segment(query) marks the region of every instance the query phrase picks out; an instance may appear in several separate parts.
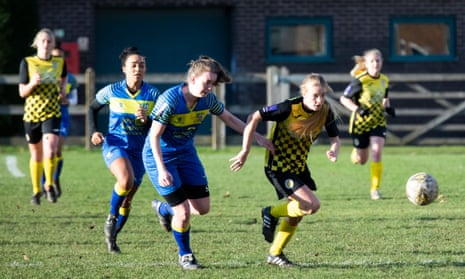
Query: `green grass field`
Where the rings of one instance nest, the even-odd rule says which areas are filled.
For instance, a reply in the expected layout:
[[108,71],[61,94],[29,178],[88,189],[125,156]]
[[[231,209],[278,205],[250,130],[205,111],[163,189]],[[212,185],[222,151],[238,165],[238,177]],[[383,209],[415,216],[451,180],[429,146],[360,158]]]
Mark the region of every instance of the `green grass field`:
[[[28,168],[29,153],[24,149],[0,146],[0,278],[463,278],[465,271],[464,208],[465,185],[463,181],[465,169],[464,147],[386,147],[384,154],[384,173],[381,190],[385,199],[372,202],[369,198],[369,166],[353,166],[349,161],[350,146],[342,146],[339,160],[335,165],[325,158],[326,146],[316,145],[311,152],[309,164],[318,186],[317,195],[321,202],[321,209],[316,215],[305,217],[293,239],[285,250],[286,255],[300,266],[286,269],[267,265],[265,259],[269,246],[261,236],[260,208],[276,202],[275,194],[263,174],[263,149],[255,146],[244,169],[237,173],[230,173],[228,160],[239,151],[239,147],[230,147],[221,151],[213,151],[206,147],[198,148],[208,174],[211,194],[211,212],[204,216],[194,216],[192,220],[192,246],[198,260],[206,268],[194,271],[182,271],[177,264],[177,250],[172,235],[163,231],[150,207],[151,199],[160,198],[146,177],[133,203],[132,215],[118,239],[122,254],[114,255],[108,253],[104,241],[103,226],[108,210],[110,193],[115,181],[104,165],[99,150],[86,151],[78,147],[69,147],[65,152],[65,165],[62,178],[63,196],[53,205],[42,199],[42,206],[30,206],[31,189]],[[424,207],[413,206],[405,197],[405,183],[409,176],[420,171],[427,171],[439,181],[441,197],[432,204]],[[17,158],[19,170],[26,176],[16,178],[6,166],[7,158]]]

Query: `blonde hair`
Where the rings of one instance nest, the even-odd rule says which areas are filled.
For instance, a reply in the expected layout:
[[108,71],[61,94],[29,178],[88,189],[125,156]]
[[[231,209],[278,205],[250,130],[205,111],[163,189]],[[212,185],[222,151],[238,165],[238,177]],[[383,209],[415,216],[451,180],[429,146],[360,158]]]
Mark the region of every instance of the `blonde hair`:
[[[325,99],[323,106],[319,111],[315,111],[312,116],[306,119],[302,120],[291,121],[288,125],[288,129],[300,139],[307,137],[309,137],[313,142],[320,133],[326,121],[328,115],[328,111],[332,111],[334,117],[337,118],[337,115],[334,114],[335,112],[330,104]],[[334,92],[326,81],[320,74],[313,73],[306,76],[302,82],[300,86],[300,91],[303,96],[309,92],[307,87],[310,83],[313,87],[318,87],[318,90],[324,90],[325,94]]]
[[217,73],[217,79],[215,85],[219,83],[231,83],[232,79],[229,73],[225,70],[221,64],[214,59],[205,55],[201,55],[197,60],[192,60],[189,64],[189,68],[187,74],[188,79],[191,77],[196,76],[202,73],[207,72]]
[[366,69],[365,61],[365,57],[371,54],[376,54],[382,57],[382,54],[380,50],[378,49],[371,49],[364,51],[363,56],[355,55],[353,58],[355,62],[355,65],[350,72],[351,77],[355,77],[364,72],[368,69]]
[[55,36],[53,32],[48,28],[43,28],[37,32],[35,36],[32,45],[31,43],[31,47],[36,48],[37,50],[37,48],[39,37],[40,34],[44,33],[50,36],[53,47],[54,49],[55,47]]

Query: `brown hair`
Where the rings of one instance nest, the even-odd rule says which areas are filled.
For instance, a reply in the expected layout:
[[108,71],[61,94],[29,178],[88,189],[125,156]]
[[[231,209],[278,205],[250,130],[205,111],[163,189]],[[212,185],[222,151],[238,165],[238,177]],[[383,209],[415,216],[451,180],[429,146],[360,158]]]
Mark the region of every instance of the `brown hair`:
[[380,50],[376,49],[368,49],[370,50],[366,50],[363,54],[363,56],[355,55],[353,58],[355,62],[355,65],[350,72],[350,74],[352,77],[356,77],[357,76],[361,73],[366,71],[365,58],[366,56],[370,54],[375,53],[382,57],[382,54]]
[[230,74],[225,70],[221,64],[214,59],[205,55],[201,55],[198,59],[192,60],[189,64],[189,69],[187,73],[187,77],[196,76],[204,72],[211,72],[217,74],[217,79],[215,85],[219,83],[230,83],[232,80]]
[[[323,106],[319,111],[315,111],[312,116],[306,119],[302,120],[298,120],[290,122],[288,126],[289,131],[293,132],[298,138],[302,138],[309,137],[313,140],[318,136],[326,121],[327,116],[330,109],[334,114],[334,110],[331,109],[331,105],[325,100]],[[333,91],[326,81],[320,74],[313,73],[306,76],[300,86],[300,91],[303,96],[308,93],[306,88],[310,82],[314,87],[318,87],[320,90],[324,90],[325,94],[329,93],[333,93]]]

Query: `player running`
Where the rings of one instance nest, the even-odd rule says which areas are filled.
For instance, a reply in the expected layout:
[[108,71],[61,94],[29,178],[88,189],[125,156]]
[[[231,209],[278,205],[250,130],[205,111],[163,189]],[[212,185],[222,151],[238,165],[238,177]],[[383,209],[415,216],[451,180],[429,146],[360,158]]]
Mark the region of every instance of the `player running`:
[[[231,171],[239,171],[245,163],[251,147],[251,137],[261,121],[275,121],[270,136],[275,150],[266,150],[265,174],[276,191],[279,201],[285,197],[285,201],[262,209],[263,226],[262,232],[266,241],[272,243],[267,256],[267,263],[283,267],[294,265],[284,254],[283,250],[290,241],[303,217],[307,215],[315,214],[320,209],[320,202],[313,192],[317,189],[306,162],[311,146],[315,141],[324,127],[329,137],[330,147],[326,154],[329,160],[336,162],[340,147],[339,132],[335,122],[336,117],[328,102],[325,101],[325,95],[332,90],[321,75],[315,74],[310,74],[303,81],[300,87],[301,96],[289,99],[281,103],[264,107],[250,115],[244,133],[242,149],[231,161]],[[284,218],[279,226],[278,231],[275,236],[275,230],[280,218]]]
[[[73,106],[77,104],[78,100],[77,92],[78,88],[78,83],[75,76],[69,72],[67,74],[67,81],[65,93],[66,93],[66,98],[60,102],[61,119],[59,136],[59,140],[57,145],[56,164],[55,169],[53,175],[53,187],[57,198],[61,197],[62,191],[60,179],[64,163],[63,152],[63,148],[65,140],[69,133],[70,123],[69,106]],[[65,58],[64,51],[60,47],[58,42],[56,46],[52,51],[53,56],[61,57]],[[43,174],[42,179],[42,187],[45,183],[45,177]]]
[[[110,201],[110,210],[104,227],[105,239],[110,253],[120,253],[120,249],[116,243],[117,235],[122,229],[128,219],[131,207],[131,202],[141,183],[145,172],[142,159],[142,148],[151,123],[149,115],[160,92],[158,89],[143,81],[146,70],[146,60],[136,47],[130,47],[123,50],[120,56],[122,66],[122,70],[125,75],[125,80],[108,85],[100,90],[97,94],[89,109],[89,125],[92,133],[91,140],[95,146],[103,143],[102,152],[103,158],[107,166],[116,179]],[[109,105],[109,124],[106,136],[97,130],[97,113],[104,105]]]
[[[191,61],[186,81],[165,91],[157,101],[151,115],[153,121],[151,129],[144,146],[143,157],[148,176],[158,193],[164,198],[166,202],[155,200],[152,205],[166,231],[171,231],[178,246],[179,263],[183,269],[198,269],[199,265],[190,244],[191,223],[190,222],[191,214],[200,215],[208,214],[210,207],[210,197],[206,173],[198,156],[194,143],[194,136],[199,126],[210,112],[217,116],[230,127],[241,134],[246,124],[225,109],[224,104],[217,99],[212,90],[219,83],[227,83],[231,81],[231,77],[216,60],[206,56],[201,56],[197,60]],[[257,141],[265,144],[269,142],[263,136],[257,135]]]
[[382,55],[380,51],[376,49],[366,50],[363,56],[355,56],[355,65],[350,74],[355,78],[346,88],[343,95],[340,99],[340,103],[352,112],[350,120],[349,132],[352,137],[354,149],[351,154],[351,161],[355,164],[363,165],[367,162],[370,150],[372,160],[370,171],[371,182],[370,191],[370,196],[372,200],[377,200],[381,199],[381,194],[379,190],[382,172],[383,171],[382,154],[385,142],[387,121],[384,112],[386,112],[393,117],[395,117],[395,109],[390,106],[390,100],[388,99],[389,83],[388,77],[381,73],[383,62]]
[[53,173],[55,168],[56,152],[59,139],[60,124],[61,118],[60,105],[60,101],[66,101],[65,88],[67,81],[67,73],[66,64],[63,58],[52,56],[51,52],[55,46],[55,37],[50,29],[44,28],[37,33],[32,44],[37,51],[36,55],[23,58],[20,64],[19,79],[19,94],[21,98],[25,98],[25,103],[23,119],[26,138],[31,156],[29,164],[31,178],[33,190],[33,195],[31,201],[31,205],[40,205],[40,198],[42,194],[41,179],[43,172],[45,177],[44,188],[48,202],[56,203],[56,195],[53,185]]

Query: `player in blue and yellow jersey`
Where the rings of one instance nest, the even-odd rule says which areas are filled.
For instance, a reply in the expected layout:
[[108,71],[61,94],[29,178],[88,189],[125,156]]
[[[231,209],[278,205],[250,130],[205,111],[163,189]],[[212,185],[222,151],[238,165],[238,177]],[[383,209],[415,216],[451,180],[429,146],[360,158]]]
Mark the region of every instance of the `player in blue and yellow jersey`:
[[[61,173],[63,168],[64,161],[63,156],[63,148],[65,140],[69,133],[70,123],[69,106],[77,105],[78,99],[77,93],[78,89],[78,83],[75,76],[69,72],[67,74],[67,81],[65,93],[67,98],[60,103],[61,120],[59,136],[59,141],[57,147],[56,160],[55,169],[53,175],[53,186],[57,199],[61,196],[62,192],[60,180]],[[52,51],[52,56],[63,57],[64,59],[64,52],[57,43],[56,47]],[[45,183],[45,177],[43,174],[42,179],[42,185],[46,184]]]
[[[197,154],[194,142],[194,136],[199,126],[209,113],[218,117],[235,131],[242,133],[245,123],[230,113],[212,92],[213,87],[219,83],[226,83],[231,81],[231,77],[216,60],[206,56],[201,56],[197,60],[191,61],[186,81],[165,91],[158,99],[152,113],[153,124],[144,146],[143,158],[147,173],[156,190],[167,202],[153,201],[152,206],[160,218],[160,222],[167,231],[171,231],[178,246],[179,263],[183,269],[197,269],[199,266],[190,245],[190,233],[191,229],[190,218],[191,214],[202,215],[209,213],[210,206],[209,189],[205,171]],[[266,138],[257,134],[257,141],[262,144],[266,144]]]
[[346,88],[340,99],[341,104],[352,112],[350,120],[349,132],[353,140],[353,144],[354,148],[351,154],[351,160],[354,164],[358,164],[362,165],[366,163],[371,151],[371,161],[370,174],[371,178],[370,193],[371,199],[376,200],[381,199],[381,195],[379,190],[380,186],[381,176],[383,171],[382,154],[385,142],[387,121],[385,116],[385,112],[394,117],[395,117],[395,109],[390,105],[390,101],[388,97],[389,85],[389,80],[387,76],[381,73],[383,61],[381,52],[377,49],[366,50],[363,56],[354,56],[356,64],[350,73],[354,78]]
[[[300,87],[301,96],[292,98],[280,103],[267,106],[249,115],[247,125],[244,131],[242,149],[231,161],[231,171],[239,171],[245,163],[251,147],[251,138],[258,125],[262,121],[274,121],[270,136],[274,148],[266,149],[265,162],[265,174],[277,193],[278,199],[286,199],[285,201],[262,209],[262,215],[263,221],[262,232],[266,241],[272,243],[267,256],[267,263],[284,267],[294,265],[284,254],[283,250],[290,241],[303,217],[307,215],[315,214],[320,209],[320,203],[314,192],[317,188],[307,164],[307,159],[311,147],[324,127],[330,140],[330,149],[326,152],[327,158],[336,163],[340,148],[339,133],[336,123],[337,115],[325,99],[325,95],[332,90],[322,76],[318,74],[309,74],[303,81]],[[280,217],[284,218],[279,226],[278,232],[274,235]]]
[[[146,62],[145,58],[136,47],[128,47],[122,51],[120,58],[125,79],[106,86],[97,92],[96,98],[92,103],[89,110],[89,125],[92,133],[91,140],[95,146],[103,143],[102,152],[103,158],[107,166],[116,179],[111,196],[109,213],[104,228],[105,238],[109,252],[119,254],[120,250],[116,242],[117,236],[125,224],[129,216],[131,206],[131,202],[141,183],[145,172],[142,159],[142,148],[151,123],[149,115],[160,93],[158,89],[143,81],[146,71]],[[109,105],[109,118],[108,131],[105,136],[97,130],[97,113],[104,105]]]
[[44,28],[37,33],[33,42],[32,47],[37,48],[37,55],[26,57],[21,61],[19,76],[19,94],[21,98],[25,98],[25,105],[23,118],[26,138],[31,156],[29,164],[33,190],[33,195],[31,201],[31,205],[39,205],[41,193],[41,179],[43,172],[45,177],[45,183],[44,187],[47,199],[52,203],[56,203],[56,194],[53,187],[53,175],[55,167],[56,152],[59,139],[60,124],[61,118],[60,105],[60,101],[65,102],[66,98],[65,93],[67,81],[67,71],[64,59],[61,57],[52,56],[51,52],[55,46],[55,37],[50,29]]

